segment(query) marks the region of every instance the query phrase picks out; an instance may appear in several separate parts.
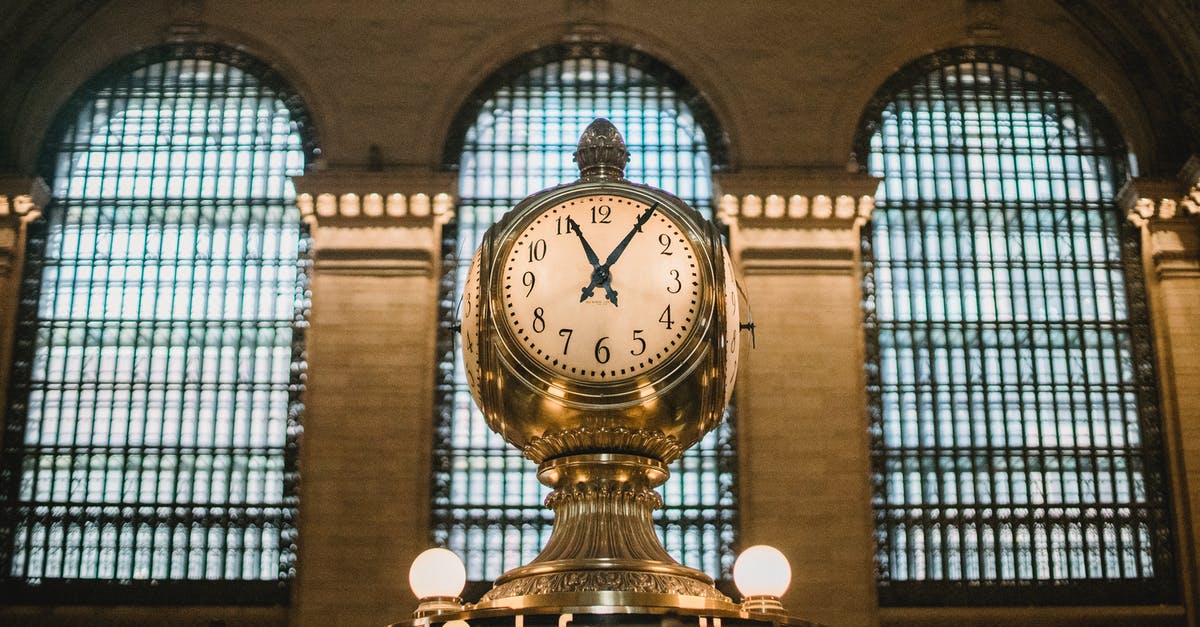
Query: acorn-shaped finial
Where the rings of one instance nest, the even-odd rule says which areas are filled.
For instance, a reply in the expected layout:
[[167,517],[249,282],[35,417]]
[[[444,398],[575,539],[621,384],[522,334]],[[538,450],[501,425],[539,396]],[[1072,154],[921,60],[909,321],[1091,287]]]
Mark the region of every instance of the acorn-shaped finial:
[[629,154],[622,136],[611,122],[603,118],[597,118],[586,128],[581,137],[574,158],[580,170],[581,178],[622,178],[625,166],[629,159]]

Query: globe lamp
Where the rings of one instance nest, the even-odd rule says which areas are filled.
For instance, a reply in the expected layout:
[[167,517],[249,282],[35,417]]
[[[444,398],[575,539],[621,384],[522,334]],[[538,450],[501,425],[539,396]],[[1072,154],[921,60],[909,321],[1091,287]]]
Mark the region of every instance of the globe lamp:
[[455,553],[443,548],[431,548],[421,553],[412,563],[409,574],[410,587],[420,603],[414,614],[417,618],[448,612],[458,612],[463,610],[463,603],[460,596],[466,581],[466,572],[462,561]]
[[775,614],[783,614],[784,610],[780,598],[790,585],[791,573],[790,566],[786,558],[779,550],[767,545],[755,545],[742,552],[735,562],[733,569],[734,583],[743,596],[742,609],[748,612]]

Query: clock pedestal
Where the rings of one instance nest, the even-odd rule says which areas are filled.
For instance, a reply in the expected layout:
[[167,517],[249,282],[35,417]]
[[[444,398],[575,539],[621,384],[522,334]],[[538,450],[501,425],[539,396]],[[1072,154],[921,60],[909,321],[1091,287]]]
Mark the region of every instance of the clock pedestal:
[[616,453],[596,453],[564,456],[541,463],[537,477],[543,484],[554,489],[546,504],[556,512],[552,533],[539,556],[530,563],[503,574],[477,604],[477,608],[506,607],[517,609],[555,605],[592,606],[614,605],[661,606],[733,610],[737,607],[713,586],[711,578],[701,572],[678,564],[662,546],[654,529],[651,513],[663,504],[654,488],[664,483],[669,475],[666,464],[650,457]]
[[556,513],[550,538],[537,558],[502,575],[474,608],[480,611],[508,610],[534,613],[552,608],[588,608],[599,613],[644,609],[737,612],[739,607],[715,588],[709,575],[677,563],[658,540],[651,514],[663,504],[655,490],[669,478],[668,466],[721,422],[736,371],[739,319],[733,271],[716,227],[678,197],[622,178],[629,154],[619,133],[608,120],[595,120],[584,133],[575,154],[581,176],[577,182],[532,194],[494,224],[483,237],[464,290],[462,331],[466,372],[488,425],[538,465],[538,480],[554,490],[545,503]]

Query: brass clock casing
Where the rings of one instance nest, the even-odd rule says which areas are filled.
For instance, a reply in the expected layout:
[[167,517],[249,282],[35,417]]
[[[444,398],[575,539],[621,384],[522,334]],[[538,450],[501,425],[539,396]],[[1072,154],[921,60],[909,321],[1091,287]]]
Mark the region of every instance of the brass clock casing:
[[[658,607],[736,610],[706,574],[677,563],[655,535],[652,512],[663,504],[655,489],[669,479],[668,465],[720,423],[729,400],[736,371],[739,334],[738,297],[732,265],[716,227],[674,195],[621,178],[628,155],[619,133],[607,120],[595,120],[583,134],[576,156],[582,175],[577,182],[539,192],[522,201],[487,231],[470,267],[463,296],[461,328],[464,360],[471,391],[490,428],[538,464],[538,481],[554,489],[545,504],[556,512],[551,535],[535,559],[500,576],[475,607],[526,609],[565,606]],[[567,327],[562,350],[541,338],[556,310],[591,335],[596,347],[593,364],[567,350],[574,331]],[[615,331],[632,333],[621,350],[640,357],[639,349],[654,350],[654,360],[624,356],[608,370],[610,352],[600,353],[600,347]],[[600,252],[593,249],[575,215],[593,200],[591,220]],[[646,232],[665,238],[662,252],[647,247]],[[675,330],[670,313],[676,305],[687,322]],[[549,277],[550,288],[533,298],[535,284],[545,286]],[[661,259],[677,243],[680,257]],[[665,269],[673,281],[662,291]],[[567,248],[550,250],[561,237]],[[648,327],[661,322],[668,332]],[[605,205],[613,221],[603,221]],[[662,317],[655,312],[666,302]]]
[[[730,263],[716,227],[681,200],[666,192],[620,179],[604,178],[577,182],[530,195],[486,232],[469,274],[462,307],[465,358],[471,390],[490,427],[536,462],[573,453],[606,451],[643,455],[669,463],[718,425],[726,408],[736,366],[738,333],[728,333],[729,323],[738,321],[736,293]],[[674,224],[696,253],[696,312],[691,327],[669,355],[637,373],[607,381],[584,380],[522,350],[521,340],[505,320],[506,306],[501,294],[506,260],[524,231],[546,211],[577,198],[608,196],[628,199],[652,208]],[[598,317],[612,314],[606,305],[593,309]],[[638,308],[641,302],[622,302],[621,307]]]

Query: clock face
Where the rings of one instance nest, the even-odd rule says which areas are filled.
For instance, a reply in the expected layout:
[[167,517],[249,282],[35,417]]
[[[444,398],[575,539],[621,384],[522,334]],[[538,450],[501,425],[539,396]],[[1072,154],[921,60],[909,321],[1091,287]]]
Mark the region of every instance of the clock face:
[[678,224],[659,205],[612,194],[594,194],[563,200],[546,208],[519,232],[502,263],[501,311],[496,313],[522,351],[547,369],[567,379],[596,383],[617,382],[638,377],[667,360],[685,344],[698,316],[702,280],[695,249]]

